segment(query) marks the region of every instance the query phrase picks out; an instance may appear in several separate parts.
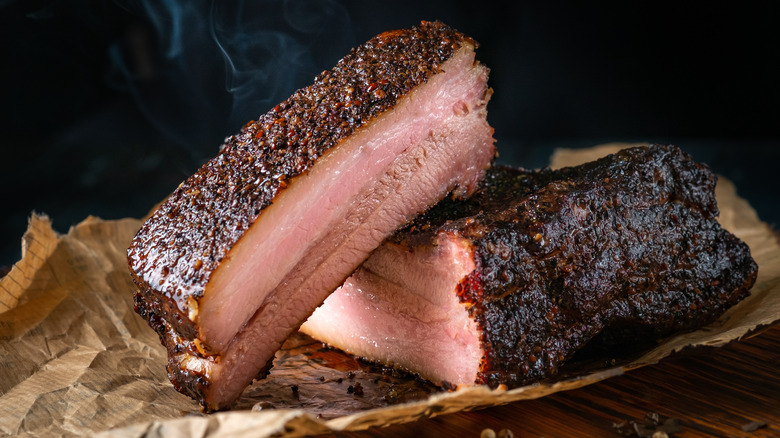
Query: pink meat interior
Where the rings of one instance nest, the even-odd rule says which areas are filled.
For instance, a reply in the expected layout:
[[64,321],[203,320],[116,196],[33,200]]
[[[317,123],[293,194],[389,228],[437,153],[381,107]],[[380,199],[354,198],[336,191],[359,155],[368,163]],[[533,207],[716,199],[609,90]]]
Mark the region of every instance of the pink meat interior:
[[474,62],[473,47],[464,47],[442,66],[443,71],[402,99],[396,106],[350,137],[317,161],[310,171],[290,181],[288,186],[262,214],[226,257],[210,279],[198,308],[194,302],[190,317],[198,323],[200,340],[209,351],[219,353],[219,361],[207,364],[195,358],[181,358],[194,368],[207,365],[211,388],[208,403],[215,406],[236,396],[251,381],[284,341],[354,270],[389,234],[453,190],[462,194],[473,190],[495,154],[492,131],[485,118],[489,91],[486,86],[487,70]]
[[301,328],[303,332],[330,345],[370,360],[407,369],[438,384],[445,382],[453,385],[474,384],[479,369],[482,353],[477,325],[469,316],[467,306],[459,301],[457,287],[475,268],[469,243],[461,238],[441,236],[437,245],[409,248],[393,244],[384,244],[334,293],[315,312]]
[[[485,68],[473,68],[473,50],[462,50],[460,55],[445,64],[445,68],[452,71],[435,76],[427,87],[417,91],[379,120],[348,139],[333,152],[321,158],[309,173],[296,178],[262,215],[222,263],[208,285],[200,306],[199,319],[202,339],[213,349],[222,350],[302,258],[316,251],[320,240],[335,229],[352,229],[354,224],[344,224],[342,219],[353,207],[360,194],[381,180],[397,158],[412,147],[431,140],[431,134],[437,133],[446,138],[442,125],[453,134],[474,138],[475,142],[484,143],[488,126],[477,117],[468,118],[468,112],[484,95]],[[468,176],[462,189],[474,185],[485,165],[485,158],[473,157],[473,161],[453,166],[444,182],[430,178],[421,182],[413,197],[429,202],[443,190],[451,189],[464,176]],[[395,228],[404,214],[397,214],[390,220],[383,220],[393,225],[377,226],[377,237],[383,239],[385,233]],[[417,170],[408,166],[395,172],[411,172]],[[476,129],[477,135],[468,133],[477,124],[485,125]],[[406,184],[403,177],[391,184]],[[372,242],[363,246],[373,249],[376,245]],[[436,148],[447,148],[447,144],[436,144]],[[446,167],[453,163],[441,162],[439,166]],[[456,151],[452,151],[450,158],[455,159]]]

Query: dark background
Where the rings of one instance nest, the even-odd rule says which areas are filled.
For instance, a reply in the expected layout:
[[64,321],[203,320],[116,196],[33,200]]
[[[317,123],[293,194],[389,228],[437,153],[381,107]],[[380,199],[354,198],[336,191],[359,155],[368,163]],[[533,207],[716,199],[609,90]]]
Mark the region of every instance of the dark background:
[[0,266],[11,264],[20,257],[20,239],[31,211],[49,214],[60,232],[90,215],[111,219],[142,216],[218,150],[223,138],[308,83],[319,72],[330,67],[352,47],[385,30],[414,25],[421,20],[441,20],[474,37],[481,45],[477,56],[492,69],[490,82],[495,92],[489,107],[489,120],[495,128],[501,162],[532,168],[544,166],[554,147],[584,147],[611,141],[673,142],[736,183],[740,194],[749,200],[764,221],[776,226],[780,223],[776,177],[780,153],[780,3],[772,1],[738,2],[540,2],[446,1],[376,2],[345,0],[179,2],[167,1],[0,1],[0,46],[2,50],[0,140],[2,149]]

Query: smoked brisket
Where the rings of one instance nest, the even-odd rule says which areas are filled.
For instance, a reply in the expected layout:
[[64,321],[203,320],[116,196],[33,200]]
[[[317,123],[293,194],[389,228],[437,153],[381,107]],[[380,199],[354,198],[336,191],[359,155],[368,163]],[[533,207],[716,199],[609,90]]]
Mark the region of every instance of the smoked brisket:
[[254,377],[263,376],[281,344],[314,310],[388,235],[453,191],[460,196],[471,194],[495,155],[493,131],[486,121],[486,105],[491,93],[487,85],[488,69],[474,60],[475,41],[439,22],[423,22],[417,27],[383,33],[354,49],[333,68],[318,75],[315,81],[226,139],[219,153],[179,186],[141,228],[128,251],[129,267],[138,290],[135,296],[136,310],[158,333],[169,354],[168,373],[175,388],[200,402],[205,410],[228,409]]
[[651,342],[681,331],[695,329],[709,324],[748,295],[758,272],[747,245],[719,225],[715,193],[716,175],[675,146],[654,145],[629,149],[577,167],[535,171],[498,167],[491,169],[475,195],[465,201],[446,199],[391,237],[306,322],[301,330],[331,345],[367,359],[404,368],[446,387],[479,384],[514,387],[553,376],[574,354],[592,342],[614,347]]

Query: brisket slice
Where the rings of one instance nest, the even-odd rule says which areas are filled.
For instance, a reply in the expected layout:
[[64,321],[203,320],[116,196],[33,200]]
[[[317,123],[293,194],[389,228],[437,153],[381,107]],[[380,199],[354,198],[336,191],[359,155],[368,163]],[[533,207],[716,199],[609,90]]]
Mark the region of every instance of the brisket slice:
[[475,41],[439,22],[423,22],[415,28],[383,33],[354,49],[333,68],[320,74],[312,85],[301,90],[227,139],[219,154],[180,185],[141,228],[128,251],[129,266],[138,290],[135,296],[136,310],[156,331],[169,352],[168,372],[175,388],[199,401],[205,410],[228,409],[253,378],[263,376],[282,342],[321,304],[388,235],[453,191],[460,196],[471,194],[495,155],[491,128],[486,121],[488,69],[474,60]]
[[749,294],[758,270],[746,245],[718,225],[714,173],[673,146],[655,146],[629,149],[577,167],[535,172],[493,167],[474,196],[465,201],[445,200],[387,240],[304,324],[300,330],[331,345],[367,359],[404,368],[445,387],[478,384],[513,387],[552,376],[573,354],[595,339],[602,345],[622,345],[650,341],[708,324]]

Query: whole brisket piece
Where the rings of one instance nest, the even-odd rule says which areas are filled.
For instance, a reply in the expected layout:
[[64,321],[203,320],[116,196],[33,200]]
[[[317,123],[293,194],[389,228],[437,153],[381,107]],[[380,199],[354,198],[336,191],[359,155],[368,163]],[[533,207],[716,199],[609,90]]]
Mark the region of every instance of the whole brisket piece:
[[479,384],[514,387],[551,376],[576,352],[594,341],[604,346],[643,343],[708,324],[749,294],[758,270],[746,245],[718,225],[713,172],[673,146],[656,146],[629,149],[577,167],[535,172],[494,167],[474,196],[465,201],[445,200],[384,243],[302,326],[302,331],[331,345],[367,359],[404,368],[445,387]]
[[322,303],[387,236],[454,190],[459,197],[472,193],[495,155],[493,131],[486,121],[486,105],[491,93],[487,86],[488,69],[475,61],[475,41],[439,22],[423,22],[415,28],[383,33],[354,49],[333,68],[318,75],[312,85],[302,89],[226,140],[221,152],[180,185],[141,228],[128,251],[129,266],[138,289],[135,298],[136,311],[157,331],[169,354],[168,375],[177,389],[199,401],[205,410],[228,409],[255,377],[263,377],[282,342]]

